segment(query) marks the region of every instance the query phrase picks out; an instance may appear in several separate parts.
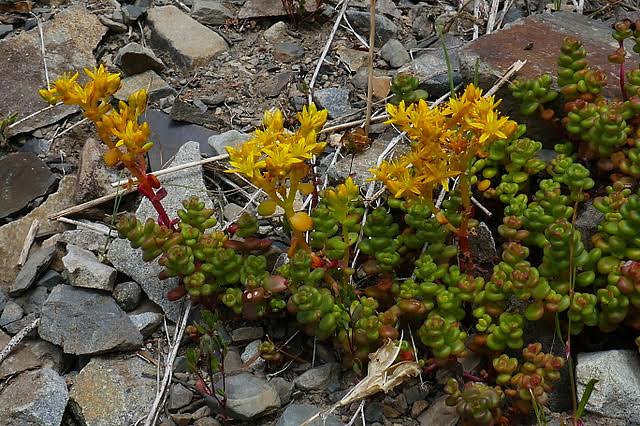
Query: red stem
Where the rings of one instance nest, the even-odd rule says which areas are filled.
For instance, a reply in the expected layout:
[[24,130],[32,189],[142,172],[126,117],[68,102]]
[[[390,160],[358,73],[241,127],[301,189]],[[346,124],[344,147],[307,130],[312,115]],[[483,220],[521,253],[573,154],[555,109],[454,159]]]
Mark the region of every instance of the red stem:
[[[620,63],[619,73],[620,87],[622,94],[622,95],[624,101],[628,100],[628,97],[624,89],[625,79],[624,65],[624,61]],[[620,48],[623,48],[623,40],[619,41]]]
[[139,193],[148,199],[158,214],[158,222],[159,224],[175,231],[176,229],[173,222],[169,217],[157,194],[163,190],[162,186],[156,191],[146,182],[142,182],[138,187]]

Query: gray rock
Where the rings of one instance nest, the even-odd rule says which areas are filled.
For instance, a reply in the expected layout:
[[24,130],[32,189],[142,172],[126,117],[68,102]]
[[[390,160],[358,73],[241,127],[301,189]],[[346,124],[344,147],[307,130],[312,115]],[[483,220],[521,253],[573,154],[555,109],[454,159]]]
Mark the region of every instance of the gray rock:
[[[375,26],[376,24],[375,35],[376,43],[379,47],[391,39],[397,37],[398,28],[394,22],[385,16],[376,13],[375,20]],[[347,17],[354,28],[357,32],[368,40],[369,35],[370,13],[351,9],[348,9],[346,13]]]
[[197,420],[192,424],[195,426],[220,426],[220,423],[215,419],[211,417],[205,417]]
[[70,394],[69,406],[75,417],[79,419],[81,424],[92,426],[134,425],[141,418],[146,415],[154,399],[156,391],[155,367],[147,362],[135,356],[121,357],[97,357],[92,359],[80,372],[75,379]]
[[420,384],[415,384],[415,385],[407,387],[402,391],[405,397],[407,404],[412,405],[415,401],[426,399],[429,394],[429,388],[425,385],[424,387]]
[[168,402],[168,408],[171,412],[184,407],[189,404],[193,398],[193,393],[187,388],[181,384],[177,383],[171,386]]
[[591,201],[588,201],[578,215],[576,219],[575,225],[582,235],[582,241],[587,246],[592,247],[591,238],[598,230],[598,226],[604,218],[604,214],[595,207]]
[[242,144],[242,143],[251,138],[251,136],[245,133],[234,130],[230,130],[223,133],[210,136],[208,140],[208,143],[212,148],[217,155],[227,154],[226,147],[232,147],[236,148]]
[[[0,365],[0,380],[20,373],[26,370],[37,368],[42,366],[35,354],[26,345],[27,341],[23,341],[15,347],[3,361]],[[0,345],[5,348],[11,338],[5,333],[0,331]]]
[[0,204],[0,218],[2,218],[15,213],[26,207],[32,200],[45,195],[49,192],[57,181],[56,177],[45,163],[40,158],[33,154],[28,152],[15,152],[0,158],[0,182],[1,194],[0,198],[4,201]]
[[242,370],[243,366],[243,362],[239,353],[235,350],[229,349],[224,359],[224,364],[225,372],[234,373]]
[[484,222],[480,222],[479,226],[470,232],[469,241],[471,249],[471,254],[475,262],[481,265],[485,265],[494,263],[498,256],[494,239],[491,230]]
[[30,288],[38,277],[48,268],[51,263],[56,252],[56,247],[45,247],[47,248],[42,248],[30,255],[18,274],[14,283],[9,292],[10,295],[15,296],[22,294]]
[[35,357],[39,365],[43,368],[50,368],[59,373],[60,375],[65,369],[65,363],[63,351],[59,347],[41,339],[37,338],[23,341],[24,345]]
[[[189,102],[178,97],[174,101],[171,107],[170,114],[171,120],[192,123],[200,125],[210,126],[214,127],[223,125],[223,121],[215,111],[215,109],[204,109],[197,106],[196,101]],[[206,107],[206,105],[202,102],[200,103]]]
[[14,30],[12,25],[4,24],[1,25],[0,26],[0,39],[1,39]]
[[342,88],[325,88],[313,92],[313,96],[315,100],[321,108],[327,109],[330,117],[335,118],[350,114],[354,111],[349,101],[349,90]]
[[[40,315],[35,313],[31,313],[16,321],[9,323],[4,326],[5,331],[10,334],[14,335],[18,333],[33,322]],[[28,335],[29,337],[34,336],[37,334],[35,330],[32,330]]]
[[129,317],[133,323],[145,338],[151,335],[160,325],[162,323],[163,315],[159,313],[155,312],[145,312],[141,313],[135,314],[130,314]]
[[[288,406],[277,421],[276,426],[298,426],[303,423],[308,419],[314,416],[320,412],[319,408],[313,405],[303,404],[293,404]],[[322,419],[318,418],[307,424],[310,426],[341,426],[345,425],[334,415],[330,414],[323,423]]]
[[263,34],[265,40],[273,45],[282,42],[291,41],[292,37],[288,33],[288,25],[282,21],[278,21],[266,30]]
[[110,19],[111,19],[116,22],[123,23],[124,23],[124,16],[121,10],[114,10],[111,15]]
[[576,368],[576,376],[578,395],[578,399],[580,399],[589,380],[594,379],[598,380],[586,406],[586,411],[606,416],[630,420],[640,419],[640,372],[638,368],[640,357],[637,351],[625,350],[611,350],[608,351],[578,354],[578,362]]
[[0,227],[0,287],[7,288],[13,284],[18,273],[17,264],[27,234],[33,221],[37,218],[40,222],[39,233],[54,233],[65,231],[63,224],[48,220],[48,216],[63,209],[74,205],[73,194],[76,182],[76,176],[70,175],[62,178],[57,192],[48,196],[47,200],[24,217]]
[[176,94],[175,90],[171,87],[153,70],[149,70],[139,74],[130,76],[123,79],[121,87],[114,95],[117,99],[123,100],[127,100],[131,94],[143,88],[147,89],[149,99],[152,101],[158,100],[167,96]]
[[25,315],[28,315],[32,313],[40,314],[42,306],[48,297],[48,292],[47,288],[39,286],[32,289],[20,297],[16,298],[15,300],[23,309]]
[[26,425],[33,426],[57,426],[61,424],[62,419],[69,396],[64,378],[51,369],[45,368],[22,373],[5,387],[0,394],[0,416],[3,420],[3,424],[10,426]]
[[103,290],[108,291],[112,291],[115,283],[117,272],[114,268],[99,262],[96,256],[90,251],[81,248],[74,245],[67,244],[67,253],[62,259],[66,275],[69,281],[73,286]]
[[239,327],[241,328],[234,329],[231,334],[231,338],[234,343],[247,341],[252,340],[261,339],[264,335],[264,329],[261,327]]
[[281,42],[274,45],[274,50],[273,55],[275,59],[281,62],[288,63],[293,62],[303,57],[305,52],[303,47],[295,43],[289,42]]
[[[120,179],[118,171],[113,168],[106,165],[104,161],[104,155],[108,149],[107,145],[93,138],[88,138],[85,143],[80,154],[80,165],[78,171],[78,180],[75,193],[75,198],[76,202],[80,203],[94,199],[98,197],[112,193],[114,190],[110,183]],[[83,248],[87,248],[82,245]]]
[[128,312],[136,308],[140,301],[142,295],[142,291],[138,283],[134,281],[128,281],[126,282],[118,283],[115,287],[112,294],[117,303],[124,311]]
[[367,422],[384,422],[385,417],[383,412],[384,408],[382,402],[376,401],[372,401],[365,405],[364,415]]
[[291,398],[295,385],[293,382],[288,381],[281,377],[275,377],[268,382],[276,389],[276,390],[280,398],[281,405],[286,405],[290,402]]
[[134,5],[124,5],[121,9],[123,16],[125,24],[132,24],[136,21],[143,17],[147,12],[146,8],[141,7]]
[[117,33],[124,33],[128,31],[128,27],[124,23],[116,21],[107,17],[103,15],[98,16],[99,20],[104,26],[113,31]]
[[455,426],[458,422],[460,418],[456,413],[454,407],[450,407],[446,405],[446,396],[442,396],[434,401],[417,419],[420,425],[421,426],[431,426],[435,425],[442,426]]
[[35,285],[40,286],[50,289],[58,285],[63,283],[65,281],[62,275],[55,271],[51,270],[47,270],[39,279]]
[[5,290],[0,288],[0,312],[3,310],[7,303],[9,299],[7,295]]
[[119,350],[124,351],[138,349],[142,344],[142,335],[126,314],[121,310],[110,296],[67,285],[62,285],[53,289],[49,297],[43,306],[39,331],[40,337],[52,343],[62,346],[65,353],[78,355],[95,354]]
[[152,29],[152,43],[160,49],[166,49],[176,63],[183,67],[190,67],[204,65],[218,53],[227,49],[227,44],[220,35],[199,23],[181,11],[176,6],[169,6],[155,7],[149,10],[147,21]]
[[258,371],[263,369],[266,363],[264,359],[259,356],[259,347],[261,343],[261,339],[257,339],[248,344],[245,348],[241,355],[241,359],[243,363],[248,371]]
[[160,72],[165,68],[164,64],[155,54],[150,48],[144,47],[137,43],[133,42],[126,45],[119,50],[115,58],[115,64],[119,66],[127,75],[132,75],[142,73],[149,70]]
[[235,17],[235,14],[230,10],[219,0],[194,0],[191,10],[191,15],[194,19],[202,24],[214,26],[223,25],[229,19]]
[[223,215],[226,220],[232,222],[237,220],[241,216],[244,211],[242,206],[234,203],[229,203],[224,206],[223,211]]
[[380,51],[380,56],[386,61],[387,61],[392,68],[399,68],[407,63],[411,60],[410,56],[408,52],[404,47],[401,42],[396,39],[391,39],[385,43],[382,47]]
[[12,300],[9,300],[6,304],[0,316],[0,327],[4,327],[21,319],[24,315],[24,310],[19,304]]
[[[248,373],[241,373],[226,378],[227,413],[233,417],[244,420],[254,419],[258,416],[278,408],[281,402],[277,392],[270,384],[263,379]],[[206,402],[213,411],[220,412],[221,408],[213,397],[207,397]],[[216,388],[222,387],[222,382],[217,382]]]
[[[163,268],[155,262],[143,262],[141,250],[131,248],[128,240],[120,239],[115,239],[111,244],[106,257],[116,269],[139,283],[149,299],[161,307],[169,319],[174,322],[178,321],[184,302],[180,301],[171,302],[166,299],[166,293],[176,287],[179,281],[175,278],[160,280],[157,275]],[[204,201],[207,208],[212,208],[213,205],[207,194],[207,190],[203,179],[202,168],[196,167],[177,172],[160,179],[163,185],[170,187],[182,188],[180,191],[169,191],[168,195],[163,200],[163,204],[170,216],[175,216],[177,211],[182,208],[182,200],[194,195]],[[187,142],[179,150],[173,160],[168,166],[174,166],[201,159],[198,142]],[[136,217],[143,222],[148,218],[157,219],[157,214],[149,201],[145,199],[141,203],[136,212]]]
[[[92,252],[101,252],[108,248],[108,238],[105,234],[84,228],[78,228],[78,229],[66,231],[60,236],[60,241],[69,245],[73,245]],[[116,234],[115,232],[111,235]]]
[[[288,15],[283,5],[281,0],[245,0],[242,8],[238,13],[238,19],[246,19],[270,17],[283,16]],[[304,2],[305,11],[310,12],[314,12],[316,9],[316,1]]]
[[[430,95],[439,96],[449,91],[449,84],[447,64],[444,55],[440,50],[439,52],[425,53],[399,69],[397,73],[408,73],[414,75],[419,79],[421,86],[428,91]],[[460,64],[456,50],[449,49],[449,55],[453,73],[454,84],[458,84],[462,82],[462,78],[460,72]]]
[[[15,112],[20,118],[43,108],[44,103],[37,90],[43,87],[44,73],[42,63],[40,31],[35,28],[0,41],[0,74],[4,82],[19,82],[19,84],[3,84],[2,102],[0,106],[0,117],[4,117]],[[93,13],[88,11],[83,5],[69,7],[55,14],[54,18],[43,23],[42,31],[46,36],[47,67],[51,81],[69,70],[82,70],[84,66],[91,68],[97,64],[93,52],[107,30]],[[21,123],[10,130],[14,134],[29,132],[35,129],[58,122],[63,118],[77,111],[77,107],[61,105],[41,113]],[[0,199],[5,200],[4,195]]]
[[[582,416],[580,418],[582,424],[590,426],[635,426],[639,423],[630,423],[622,419],[619,419],[592,414],[583,412]],[[569,414],[551,413],[547,417],[547,426],[564,426],[572,424],[574,418]]]
[[326,389],[331,384],[338,381],[341,369],[339,364],[335,363],[329,363],[322,366],[310,369],[306,371],[294,380],[296,387],[302,390],[319,390]]

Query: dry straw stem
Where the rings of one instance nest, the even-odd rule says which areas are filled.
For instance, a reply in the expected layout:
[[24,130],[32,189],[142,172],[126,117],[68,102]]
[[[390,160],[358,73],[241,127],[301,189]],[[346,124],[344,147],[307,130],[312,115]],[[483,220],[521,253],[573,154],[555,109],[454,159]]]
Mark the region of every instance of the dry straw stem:
[[369,38],[368,65],[367,104],[365,116],[365,125],[364,127],[365,135],[368,136],[370,127],[372,107],[373,87],[373,65],[375,42],[375,12],[376,0],[370,0],[370,15]]
[[187,323],[191,307],[190,300],[187,300],[186,307],[178,329],[176,330],[176,334],[173,342],[170,347],[170,351],[167,357],[164,369],[164,375],[150,411],[144,423],[145,426],[151,426],[156,424],[159,413],[167,398],[167,389],[172,379],[173,367]]
[[39,219],[34,219],[30,226],[30,227],[24,241],[24,244],[19,257],[18,264],[20,266],[24,265],[26,261],[31,247],[35,239],[39,225]]

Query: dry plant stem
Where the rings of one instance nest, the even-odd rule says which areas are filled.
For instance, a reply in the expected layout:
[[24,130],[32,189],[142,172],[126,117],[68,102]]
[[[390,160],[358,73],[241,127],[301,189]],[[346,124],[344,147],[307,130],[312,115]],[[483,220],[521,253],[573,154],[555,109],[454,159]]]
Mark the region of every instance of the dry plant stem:
[[30,332],[38,326],[40,322],[40,318],[36,318],[13,337],[3,349],[0,353],[0,365],[11,352]]
[[20,119],[8,126],[8,130],[16,126],[29,119],[34,117],[55,107],[63,104],[63,102],[58,102],[58,103],[51,105],[49,105],[39,110]]
[[490,11],[487,24],[486,33],[486,34],[490,34],[493,30],[495,25],[497,13],[498,13],[499,1],[500,0],[492,0],[491,5]]
[[187,323],[191,308],[191,304],[189,300],[187,300],[186,307],[178,329],[177,329],[175,338],[165,363],[164,374],[159,390],[157,393],[150,411],[144,423],[145,426],[152,426],[156,424],[159,412],[167,396],[167,388],[172,379],[173,367]]
[[41,20],[37,15],[32,12],[29,13],[35,17],[38,27],[41,44],[41,50],[44,67],[44,70],[47,87],[50,87],[50,82],[47,63],[46,60],[46,55],[45,48],[44,37]]
[[371,120],[372,101],[373,93],[373,67],[375,36],[375,10],[376,0],[370,0],[370,14],[369,37],[368,67],[367,101],[367,106],[365,116],[365,128],[364,126],[365,135],[369,136],[369,132]]
[[343,17],[347,9],[348,4],[350,0],[344,0],[340,12],[337,17],[329,37],[326,42],[323,50],[317,64],[313,75],[309,85],[308,102],[310,105],[312,102],[312,92],[315,85],[316,79],[327,54],[329,50],[336,32],[339,27]]
[[20,254],[18,265],[21,266],[26,262],[30,249],[35,239],[39,225],[39,219],[34,219],[29,228],[26,238],[25,238],[23,247]]
[[115,237],[117,236],[117,231],[113,230],[107,232],[100,228],[91,224],[64,217],[59,217],[61,218],[55,219],[60,222],[65,223],[90,230],[101,234],[106,236]]
[[480,0],[474,0],[473,3],[473,14],[474,18],[473,31],[473,40],[477,39],[479,35],[479,27],[477,23],[478,21],[479,16],[479,12]]
[[105,202],[113,200],[119,196],[123,196],[135,191],[137,189],[133,187],[130,188],[120,189],[114,192],[87,202],[76,205],[57,212],[47,217],[50,220],[56,220],[62,217],[78,213],[82,211],[99,205]]
[[[175,166],[152,172],[154,176],[158,177],[178,171],[197,166],[228,159],[230,155],[226,154],[220,155],[204,159]],[[115,187],[127,184],[131,180],[135,183],[137,182],[137,179],[124,179],[111,184],[112,187]]]

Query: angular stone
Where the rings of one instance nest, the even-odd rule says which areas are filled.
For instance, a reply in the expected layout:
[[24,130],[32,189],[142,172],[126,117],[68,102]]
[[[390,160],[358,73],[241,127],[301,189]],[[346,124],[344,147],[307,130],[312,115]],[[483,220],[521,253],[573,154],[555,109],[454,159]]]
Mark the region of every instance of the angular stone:
[[73,245],[67,244],[67,255],[62,258],[66,275],[70,283],[74,286],[108,291],[112,291],[117,273],[115,269],[98,261],[96,256],[92,252]]
[[25,216],[17,220],[0,227],[0,286],[5,288],[13,284],[18,272],[17,263],[27,234],[34,219],[40,220],[39,233],[54,233],[63,231],[64,227],[61,223],[54,221],[49,221],[47,217],[51,214],[73,205],[73,196],[76,180],[75,176],[70,175],[62,178],[57,192],[49,196],[45,202]]
[[113,168],[107,167],[102,156],[109,149],[105,144],[93,138],[88,138],[85,143],[80,154],[80,164],[78,172],[78,181],[75,193],[75,200],[79,203],[91,200],[110,193],[114,190],[110,185],[113,181],[119,180],[119,173]]
[[[397,73],[406,73],[411,74],[418,78],[422,87],[428,91],[430,95],[439,96],[449,91],[449,82],[447,65],[444,54],[440,51],[429,53],[425,53],[399,69]],[[449,49],[449,56],[453,74],[454,85],[462,82],[460,70],[460,64],[456,50]]]
[[14,30],[12,25],[4,24],[1,25],[0,26],[0,39],[1,39]]
[[[140,284],[150,300],[159,305],[170,320],[176,322],[179,318],[184,301],[169,302],[166,298],[166,293],[177,286],[178,280],[174,278],[159,281],[158,274],[163,269],[156,261],[148,262],[143,262],[141,250],[131,248],[128,240],[116,239],[111,244],[107,256],[116,269],[124,273]],[[167,196],[163,200],[163,204],[171,217],[176,216],[176,211],[182,208],[182,200],[194,195],[204,201],[207,208],[212,208],[213,205],[207,194],[201,167],[196,167],[183,170],[160,178],[162,184],[171,187],[181,188],[181,191],[169,191]],[[174,166],[201,159],[198,142],[188,142],[182,146],[169,166]],[[136,217],[143,222],[148,218],[157,219],[157,213],[149,201],[144,199],[136,212]]]
[[266,41],[272,44],[274,44],[287,41],[291,41],[292,37],[288,33],[288,26],[284,21],[279,21],[264,31],[263,35]]
[[69,396],[64,378],[52,369],[45,368],[22,373],[3,388],[0,394],[0,416],[3,424],[10,426],[57,426],[61,424],[62,419]]
[[210,154],[214,153],[207,143],[208,137],[215,133],[214,131],[201,126],[186,123],[182,123],[172,120],[169,115],[161,111],[150,109],[145,112],[145,117],[151,129],[151,135],[150,139],[154,141],[154,146],[149,152],[149,161],[151,170],[158,170],[163,167],[165,167],[167,162],[174,156],[182,145],[188,141],[195,141],[200,143],[200,149],[203,154]]
[[65,361],[63,352],[60,347],[38,338],[23,341],[24,344],[35,357],[42,368],[50,368],[59,373],[62,374],[65,368]]
[[239,327],[241,328],[234,329],[231,334],[232,340],[234,342],[242,342],[251,340],[260,339],[264,336],[264,331],[262,327]]
[[[38,28],[33,29],[0,41],[0,73],[4,82],[15,82],[20,84],[3,84],[3,101],[0,105],[0,117],[6,116],[10,113],[18,113],[18,119],[39,110],[46,106],[37,91],[45,85],[44,69],[42,62],[40,34]],[[90,68],[96,65],[93,51],[107,30],[94,14],[88,11],[82,6],[72,6],[56,14],[53,20],[43,22],[42,31],[45,35],[45,48],[47,55],[47,66],[50,79],[53,80],[65,72],[73,70],[82,70],[84,66]],[[10,130],[14,134],[27,132],[56,122],[77,110],[75,106],[58,106],[27,120]]]
[[[10,353],[0,364],[0,380],[2,380],[9,376],[17,374],[23,371],[35,368],[41,366],[41,364],[34,353],[26,346],[24,341],[19,344]],[[0,331],[0,347],[6,347],[11,338],[5,333]]]
[[326,88],[314,91],[313,94],[315,100],[322,109],[327,109],[330,117],[333,118],[337,118],[352,113],[353,109],[349,101],[349,90],[344,88]]
[[171,386],[168,402],[168,408],[170,411],[174,411],[183,407],[189,404],[193,398],[193,393],[187,388],[181,384],[177,383]]
[[225,124],[218,114],[216,114],[214,109],[208,109],[204,103],[201,103],[201,106],[197,106],[196,103],[188,102],[178,97],[174,102],[171,108],[170,116],[172,120],[196,124],[214,128],[221,127]]
[[[375,19],[375,37],[377,46],[381,46],[391,39],[396,37],[399,29],[395,23],[384,15],[376,14]],[[368,40],[369,36],[370,13],[351,9],[348,9],[346,13],[347,17],[354,28],[357,32]]]
[[169,6],[155,7],[149,10],[147,21],[152,29],[152,43],[161,49],[166,49],[176,63],[183,67],[189,67],[205,65],[208,61],[218,53],[227,49],[227,44],[220,35],[199,23],[181,11],[176,6]]
[[240,145],[247,140],[251,138],[251,136],[245,133],[234,130],[230,130],[220,134],[213,135],[208,138],[208,143],[212,148],[216,155],[220,155],[227,154],[226,147],[230,146],[236,148]]
[[146,415],[154,399],[156,391],[155,367],[147,362],[135,356],[94,357],[80,372],[75,379],[70,394],[69,406],[73,413],[84,425],[92,426],[134,425],[140,418]]
[[130,25],[134,23],[143,17],[147,12],[147,8],[142,7],[134,5],[124,5],[121,9],[125,23]]
[[30,255],[25,263],[20,270],[13,285],[9,291],[9,295],[16,296],[22,294],[32,286],[35,281],[50,265],[56,252],[56,247],[46,247],[38,250]]
[[258,92],[263,96],[269,98],[275,98],[281,95],[285,90],[288,85],[295,77],[293,73],[287,72],[281,72],[276,74],[270,75],[264,79],[261,85],[257,87]]
[[65,353],[78,355],[103,353],[118,350],[122,351],[138,349],[142,344],[142,336],[126,314],[121,310],[110,296],[88,290],[67,285],[61,285],[53,289],[43,307],[39,332],[40,337],[52,343],[62,346]]
[[112,295],[120,307],[125,311],[130,311],[136,308],[140,301],[142,293],[140,285],[134,281],[128,281],[117,284],[114,289]]
[[24,316],[24,310],[19,304],[14,301],[10,300],[6,304],[0,316],[0,326],[5,327],[9,324],[14,323],[19,320]]
[[[74,245],[83,249],[95,252],[102,252],[108,245],[109,238],[103,233],[97,232],[90,229],[79,227],[78,229],[66,231],[60,235],[60,241],[68,245]],[[95,222],[94,226],[99,226],[101,225]],[[112,236],[116,233],[112,231]],[[110,228],[105,227],[107,231]]]
[[[251,420],[264,413],[280,407],[280,400],[277,392],[270,384],[263,379],[248,373],[241,373],[226,378],[227,413],[233,417],[243,420]],[[213,411],[220,412],[221,408],[213,397],[207,397],[206,402]],[[217,382],[215,388],[221,388],[223,383]]]
[[304,48],[296,43],[286,42],[281,43],[274,44],[274,50],[273,55],[275,59],[281,62],[288,63],[293,62],[300,59],[304,56]]
[[51,270],[47,270],[37,282],[36,285],[51,289],[52,288],[64,282],[65,281],[61,274],[55,271]]
[[363,51],[347,48],[343,46],[339,46],[336,51],[337,54],[341,61],[345,63],[349,68],[354,73],[363,68],[367,66],[368,58],[368,53],[365,51]]
[[[284,16],[287,15],[281,0],[246,0],[242,8],[238,13],[238,19],[248,19],[270,17]],[[306,12],[314,12],[316,9],[316,1],[308,1],[304,3]]]
[[628,420],[635,420],[640,419],[640,370],[638,366],[640,362],[640,357],[637,351],[625,350],[611,350],[608,351],[578,354],[578,360],[576,371],[578,398],[580,399],[589,380],[594,379],[598,380],[586,406],[586,410],[601,415]]
[[162,322],[163,316],[161,313],[153,312],[144,312],[142,313],[134,314],[130,314],[129,317],[133,323],[140,332],[145,338],[149,336],[159,327]]
[[392,68],[399,68],[410,61],[411,59],[409,54],[400,41],[396,39],[391,39],[384,44],[379,52],[382,58],[389,63]]
[[341,369],[339,364],[335,363],[329,363],[322,366],[310,369],[306,371],[294,380],[296,387],[302,390],[317,390],[326,389],[332,382],[336,382],[339,377]]
[[38,286],[28,291],[20,297],[14,299],[22,308],[26,316],[33,313],[40,314],[43,305],[48,297],[48,292],[47,288]]
[[127,75],[132,75],[142,73],[146,71],[151,70],[158,72],[162,71],[165,67],[163,62],[159,59],[151,49],[134,42],[132,42],[119,49],[119,50],[115,58],[115,64],[119,66]]
[[175,90],[171,87],[153,70],[149,70],[139,74],[130,76],[123,79],[121,87],[114,95],[117,99],[123,100],[127,100],[131,94],[141,89],[146,89],[150,100],[155,101],[170,95],[175,95]]
[[420,415],[417,420],[421,426],[432,426],[437,424],[439,426],[456,426],[460,418],[456,413],[454,407],[450,407],[446,405],[446,396],[442,396],[434,401],[429,407],[429,408]]
[[261,343],[262,343],[260,339],[256,339],[247,345],[241,355],[241,359],[243,363],[248,371],[258,371],[264,369],[266,363],[264,359],[259,356],[259,347]]
[[223,25],[228,20],[226,19],[234,18],[235,14],[230,10],[219,0],[194,0],[191,10],[191,15],[194,19],[202,24],[214,26]]
[[[319,413],[320,409],[314,405],[302,404],[290,404],[285,410],[277,421],[276,426],[298,426],[302,424],[307,420]],[[306,424],[310,426],[342,426],[344,425],[335,415],[331,414],[325,420],[318,418]]]
[[[558,12],[551,14],[535,14],[519,20],[504,29],[479,38],[464,45],[459,52],[462,71],[465,81],[471,81],[476,71],[476,60],[479,60],[478,65],[481,87],[488,88],[517,60],[527,60],[526,65],[516,73],[518,79],[534,78],[544,74],[556,75],[557,61],[564,38],[573,37],[582,41],[588,54],[587,60],[591,66],[605,73],[608,80],[601,93],[606,97],[620,97],[618,67],[608,62],[608,57],[617,47],[617,43],[611,37],[611,28],[610,23],[595,21],[586,16],[568,12]],[[506,99],[501,105],[502,112],[527,126],[529,138],[541,135],[550,140],[560,135],[551,132],[548,125],[533,117],[524,117],[519,111],[520,103],[513,100],[506,85],[496,93],[496,98]],[[638,57],[632,54],[624,63],[628,70],[638,68]]]
[[113,20],[101,14],[98,18],[102,24],[111,30],[117,33],[124,33],[128,31],[128,27],[124,23]]
[[8,155],[0,159],[0,199],[2,199],[2,203],[0,203],[0,219],[17,212],[26,207],[34,199],[47,194],[51,189],[57,180],[55,176],[44,162],[34,154],[26,152],[16,152]]
[[280,398],[281,405],[286,405],[290,402],[291,398],[295,385],[293,382],[288,381],[281,377],[275,377],[268,382],[276,389],[276,390]]

